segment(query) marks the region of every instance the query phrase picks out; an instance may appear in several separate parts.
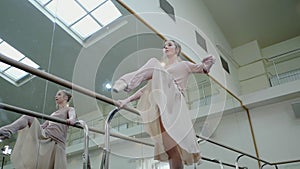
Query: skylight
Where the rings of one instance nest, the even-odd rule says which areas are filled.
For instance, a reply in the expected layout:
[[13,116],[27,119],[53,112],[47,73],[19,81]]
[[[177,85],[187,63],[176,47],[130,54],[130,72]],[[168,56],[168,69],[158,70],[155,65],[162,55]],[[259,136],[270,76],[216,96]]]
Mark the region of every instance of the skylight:
[[74,36],[75,34],[77,40],[79,38],[82,42],[91,35],[112,22],[122,16],[121,12],[118,9],[111,0],[28,0],[44,13],[53,20],[56,19],[56,22],[61,26],[69,33]]
[[[2,62],[0,62],[0,74],[2,77],[15,85],[19,86],[32,77],[32,75],[22,70],[11,66]],[[35,63],[31,60],[25,56],[16,49],[10,45],[6,42],[1,39],[0,40],[0,53],[15,60],[20,62],[37,69],[37,68],[41,67]]]

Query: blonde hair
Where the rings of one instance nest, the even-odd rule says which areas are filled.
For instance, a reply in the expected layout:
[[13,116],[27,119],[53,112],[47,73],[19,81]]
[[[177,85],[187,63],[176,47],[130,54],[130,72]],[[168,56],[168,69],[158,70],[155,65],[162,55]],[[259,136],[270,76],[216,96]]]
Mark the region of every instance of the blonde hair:
[[174,40],[168,40],[172,42],[173,42],[175,46],[178,51],[177,56],[180,56],[181,52],[181,45],[177,42]]
[[68,99],[67,98],[67,102],[71,102],[70,101],[72,97],[72,96],[71,92],[70,92],[66,90],[63,89],[58,91],[61,91],[66,95]]

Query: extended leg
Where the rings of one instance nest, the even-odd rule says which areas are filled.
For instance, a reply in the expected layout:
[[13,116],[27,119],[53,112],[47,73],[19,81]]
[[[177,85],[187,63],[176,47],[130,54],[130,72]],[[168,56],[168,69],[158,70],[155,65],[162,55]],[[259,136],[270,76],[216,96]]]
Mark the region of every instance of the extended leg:
[[34,117],[24,115],[22,116],[11,124],[4,126],[0,128],[0,139],[6,139],[10,138],[12,134],[16,133],[17,131],[22,129],[26,127],[26,126],[30,126],[32,124]]
[[138,70],[124,75],[118,80],[117,80],[113,86],[113,90],[116,92],[123,90],[127,92],[128,92],[135,88],[142,82],[146,80],[148,80],[152,78],[153,71],[156,69],[162,69],[162,67],[159,61],[155,58],[151,58],[148,62],[139,69]]

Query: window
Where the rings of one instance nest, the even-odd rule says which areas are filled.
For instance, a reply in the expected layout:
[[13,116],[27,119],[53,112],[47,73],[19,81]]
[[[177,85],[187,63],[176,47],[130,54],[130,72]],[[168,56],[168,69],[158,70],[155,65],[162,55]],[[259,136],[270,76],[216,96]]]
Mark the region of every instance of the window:
[[229,66],[228,64],[222,56],[220,54],[220,58],[221,60],[222,66],[226,72],[230,73]]
[[64,29],[76,39],[82,43],[90,36],[104,27],[117,19],[122,15],[121,13],[111,0],[29,0],[31,3],[52,20],[54,20]]
[[196,38],[197,44],[201,47],[207,52],[207,48],[206,41],[197,31],[195,31],[196,35]]
[[[9,65],[2,62],[0,62],[0,73],[1,77],[2,77],[13,84],[17,86],[19,86],[27,81],[32,78],[32,75],[22,70]],[[30,59],[25,56],[16,49],[10,45],[6,42],[1,39],[0,40],[0,53],[15,60],[20,62],[37,69],[38,68],[40,68],[40,66],[35,63]]]
[[164,11],[175,21],[176,21],[175,16],[175,11],[173,6],[166,0],[160,0],[160,8]]

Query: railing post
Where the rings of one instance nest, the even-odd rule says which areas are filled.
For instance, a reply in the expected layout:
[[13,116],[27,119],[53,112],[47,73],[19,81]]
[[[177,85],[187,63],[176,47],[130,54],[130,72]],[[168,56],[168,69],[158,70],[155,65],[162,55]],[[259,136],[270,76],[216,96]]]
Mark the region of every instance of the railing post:
[[222,161],[215,159],[214,160],[214,161],[218,162],[220,166],[221,169],[224,169],[224,167],[222,163]]
[[83,160],[83,169],[91,169],[90,161],[89,156],[89,130],[88,126],[85,121],[81,120],[79,120],[78,123],[80,123],[82,125],[84,133],[84,152],[82,156]]
[[281,83],[280,78],[278,72],[277,67],[274,61],[272,61],[275,71],[278,83],[279,86]]
[[120,109],[116,107],[116,108],[111,111],[106,119],[105,124],[105,143],[104,147],[105,146],[103,150],[102,160],[101,164],[100,169],[108,169],[109,167],[109,162],[110,146],[110,123],[113,117],[119,110]]
[[259,168],[262,169],[263,169],[264,166],[267,165],[266,163],[264,164]]
[[[236,159],[235,166],[236,169],[239,169],[240,168],[238,164],[239,159],[243,156],[245,155],[243,154],[239,155]],[[244,167],[242,168],[246,168],[248,167]]]

